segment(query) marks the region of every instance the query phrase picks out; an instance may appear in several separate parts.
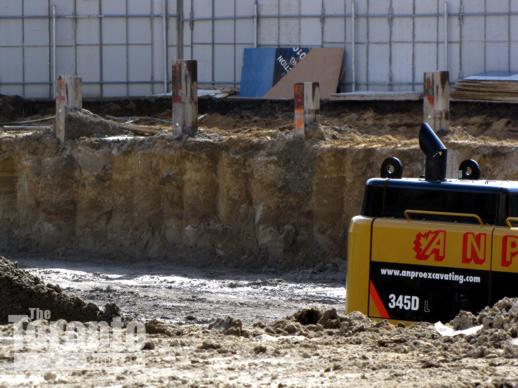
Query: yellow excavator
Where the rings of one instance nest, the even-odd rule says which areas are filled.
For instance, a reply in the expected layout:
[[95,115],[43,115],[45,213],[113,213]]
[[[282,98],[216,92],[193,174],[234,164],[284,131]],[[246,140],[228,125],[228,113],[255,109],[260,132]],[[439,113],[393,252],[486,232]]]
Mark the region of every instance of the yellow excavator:
[[465,160],[458,168],[458,179],[446,179],[447,149],[427,122],[420,128],[419,145],[425,156],[425,175],[420,178],[403,178],[403,164],[395,157],[386,158],[381,167],[381,177],[370,179],[366,183],[361,214],[353,218],[350,225],[348,241],[348,261],[346,290],[347,312],[359,311],[373,318],[401,321],[446,321],[452,319],[461,309],[475,313],[505,296],[518,297],[518,226],[518,188],[518,181],[480,180],[480,167],[475,160]]

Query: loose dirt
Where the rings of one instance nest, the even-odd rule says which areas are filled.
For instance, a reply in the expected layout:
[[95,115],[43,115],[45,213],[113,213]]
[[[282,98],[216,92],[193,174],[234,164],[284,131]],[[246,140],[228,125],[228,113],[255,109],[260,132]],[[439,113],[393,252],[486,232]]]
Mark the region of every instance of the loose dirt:
[[[86,363],[75,367],[25,370],[9,370],[7,366],[10,360],[16,360],[16,353],[6,340],[12,336],[12,326],[4,326],[0,329],[3,337],[0,343],[1,365],[6,366],[0,378],[0,383],[18,386],[53,384],[93,385],[98,386],[119,385],[132,386],[147,385],[204,386],[208,385],[241,386],[384,386],[391,385],[446,386],[512,386],[518,383],[518,357],[515,331],[518,306],[517,299],[505,299],[475,316],[470,316],[471,324],[483,324],[477,334],[442,337],[431,324],[423,323],[411,326],[393,325],[385,321],[373,321],[358,313],[343,315],[333,310],[303,309],[291,316],[272,323],[258,322],[246,326],[240,320],[230,317],[202,325],[181,325],[150,321],[146,325],[148,334],[133,357],[141,361],[139,365],[129,361],[121,367],[112,367],[109,362],[102,368],[92,368]],[[467,322],[464,312],[450,324],[454,327],[460,321]],[[67,349],[71,358],[77,349]],[[42,357],[51,358],[56,355],[48,353]],[[30,345],[25,351],[31,353]]]
[[[37,340],[26,344],[22,352],[16,345],[14,327],[10,325],[0,327],[0,384],[16,386],[65,384],[106,386],[121,384],[127,386],[150,385],[200,386],[211,385],[242,386],[384,386],[397,384],[427,386],[513,385],[518,383],[518,299],[504,299],[476,315],[463,311],[448,324],[451,330],[478,329],[473,335],[441,336],[432,323],[419,323],[408,326],[372,320],[359,313],[343,314],[343,284],[336,280],[339,274],[317,272],[292,274],[299,282],[294,283],[282,276],[274,279],[264,276],[254,279],[235,274],[203,273],[169,268],[169,274],[160,266],[146,270],[121,268],[115,265],[38,259],[39,268],[33,267],[35,260],[22,261],[31,273],[40,275],[46,280],[62,279],[63,293],[80,295],[82,299],[99,301],[106,298],[121,304],[121,311],[126,320],[133,318],[145,323],[147,335],[135,348],[123,347],[109,352],[106,346],[92,353],[90,344],[74,342],[74,346],[65,346],[70,339],[64,330],[60,337],[63,346],[44,351],[52,332],[43,331]],[[34,354],[41,359],[39,363],[16,364],[20,360],[31,360]],[[82,355],[89,355],[75,363],[60,364],[63,359],[73,360]],[[33,276],[17,269],[10,272],[25,278]],[[121,365],[113,361],[122,354],[126,361]],[[103,367],[94,362],[97,356],[103,356]],[[33,323],[44,328],[49,326],[44,320]],[[191,310],[197,317],[186,315]]]
[[[406,141],[415,143],[417,130],[422,120],[422,104],[418,102],[354,102],[348,103],[322,102],[321,127],[325,131],[327,142],[363,142],[367,145],[391,145]],[[291,103],[285,101],[249,103],[245,101],[215,100],[203,98],[200,101],[200,127],[202,136],[207,136],[214,139],[232,137],[255,139],[273,139],[287,134],[293,129],[293,116]],[[113,120],[134,127],[134,133],[152,135],[171,128],[166,122],[171,121],[170,99],[123,100],[107,102],[85,101],[85,107],[91,111],[105,117],[109,122],[101,123],[94,117],[83,120],[72,119],[71,125],[84,124],[82,129],[78,127],[78,136],[109,136],[115,133],[131,133],[116,125]],[[452,102],[451,107],[451,128],[442,136],[447,140],[480,142],[509,141],[514,144],[518,138],[518,115],[512,105],[500,104]],[[27,101],[21,98],[0,95],[0,125],[4,122],[15,124],[54,115],[53,103]]]
[[103,310],[93,303],[87,303],[78,297],[67,295],[59,285],[46,284],[38,277],[33,275],[22,269],[18,268],[17,264],[0,256],[0,323],[8,323],[8,315],[29,315],[32,309],[48,310],[52,312],[52,319],[63,319],[71,321],[95,321],[102,320],[111,321],[113,316],[119,315],[119,310],[117,306],[111,303],[107,304]]

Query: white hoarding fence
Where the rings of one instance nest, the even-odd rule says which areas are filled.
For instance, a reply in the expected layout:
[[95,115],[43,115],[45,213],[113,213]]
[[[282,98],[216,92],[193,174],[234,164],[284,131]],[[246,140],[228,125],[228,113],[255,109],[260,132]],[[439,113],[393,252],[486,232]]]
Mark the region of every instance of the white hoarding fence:
[[198,80],[201,85],[239,86],[244,47],[343,47],[345,51],[344,72],[340,86],[342,91],[359,90],[422,90],[423,73],[427,71],[449,70],[452,83],[465,76],[493,71],[518,72],[518,0],[431,0],[427,1],[411,0],[109,0],[0,0],[0,93],[37,98],[53,98],[55,74],[76,74],[82,77],[85,97],[145,96],[162,93],[170,88],[170,62],[176,59],[198,59]]

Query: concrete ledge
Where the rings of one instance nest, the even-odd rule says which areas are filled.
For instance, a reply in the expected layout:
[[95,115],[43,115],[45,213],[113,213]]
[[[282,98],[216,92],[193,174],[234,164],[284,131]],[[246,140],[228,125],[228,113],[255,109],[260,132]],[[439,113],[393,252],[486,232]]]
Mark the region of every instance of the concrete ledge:
[[417,101],[422,100],[423,96],[422,93],[413,92],[375,91],[356,91],[358,92],[338,93],[331,95],[330,100],[333,101]]
[[518,100],[514,101],[510,100],[503,101],[491,100],[481,100],[471,99],[455,98],[451,98],[450,100],[451,102],[472,103],[494,104],[507,105],[514,105],[518,104]]

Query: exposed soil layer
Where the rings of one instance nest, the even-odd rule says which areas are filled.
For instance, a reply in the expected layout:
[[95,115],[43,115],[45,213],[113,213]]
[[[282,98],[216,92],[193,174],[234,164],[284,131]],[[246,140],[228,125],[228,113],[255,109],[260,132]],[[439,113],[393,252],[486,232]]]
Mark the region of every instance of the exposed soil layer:
[[[387,156],[396,155],[405,163],[405,176],[420,176],[423,171],[423,157],[418,148],[416,137],[422,115],[416,104],[329,104],[323,112],[320,127],[325,138],[304,143],[292,137],[292,116],[286,109],[288,102],[206,102],[206,113],[200,117],[200,132],[195,138],[176,140],[167,135],[168,126],[162,121],[170,117],[170,109],[149,118],[127,120],[150,136],[94,136],[99,128],[88,121],[79,121],[78,129],[89,135],[60,145],[51,131],[3,131],[0,137],[0,249],[11,252],[39,252],[117,258],[125,260],[161,259],[186,265],[236,267],[255,269],[312,267],[345,260],[348,221],[360,211],[364,183],[367,178],[379,175],[379,166]],[[458,112],[454,110],[451,129],[441,135],[450,150],[451,177],[462,160],[472,158],[479,160],[484,178],[518,179],[516,114],[507,106],[498,105],[491,111],[484,105],[459,105]],[[128,102],[118,102],[122,112]]]
[[54,320],[63,319],[70,321],[97,321],[101,320],[110,321],[115,316],[119,314],[119,308],[113,304],[107,304],[104,310],[100,310],[94,303],[87,303],[78,297],[64,293],[60,285],[45,284],[41,279],[20,268],[14,263],[0,256],[0,323],[8,323],[8,315],[29,315],[35,308],[41,311],[48,310],[52,314],[50,318]]

